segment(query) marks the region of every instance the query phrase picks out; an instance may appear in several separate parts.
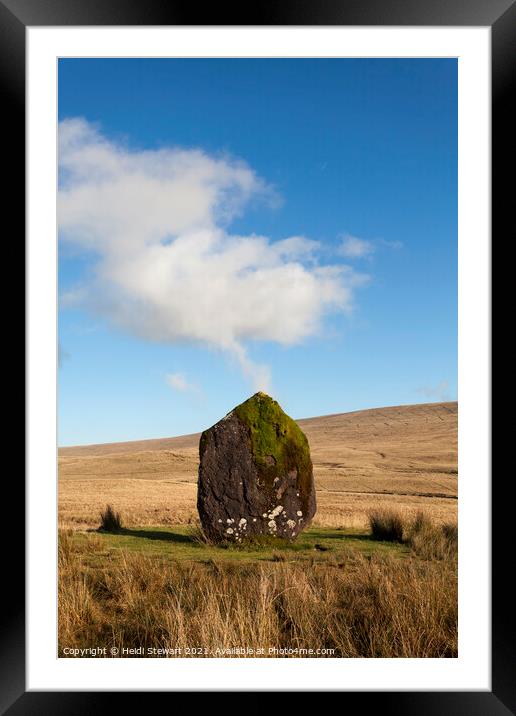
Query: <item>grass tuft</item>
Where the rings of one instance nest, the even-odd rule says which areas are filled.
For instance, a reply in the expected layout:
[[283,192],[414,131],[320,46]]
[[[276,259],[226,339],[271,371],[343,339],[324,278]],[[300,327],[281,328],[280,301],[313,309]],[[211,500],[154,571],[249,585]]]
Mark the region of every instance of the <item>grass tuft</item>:
[[114,511],[111,505],[108,504],[105,509],[106,510],[100,512],[101,524],[98,530],[108,532],[119,532],[122,528],[122,521],[120,513]]
[[407,543],[415,554],[424,559],[431,560],[437,560],[456,559],[457,555],[458,541],[458,535],[457,526],[453,524],[434,525],[422,512],[418,512],[408,530]]
[[449,523],[438,525],[434,524],[426,513],[420,510],[411,519],[391,510],[377,510],[369,513],[372,539],[377,540],[403,543],[410,549],[412,553],[425,560],[439,560],[456,559],[458,547],[458,536],[457,525]]
[[381,541],[396,542],[403,543],[404,529],[404,520],[400,513],[391,510],[381,509],[371,511],[368,515],[370,528],[373,539]]

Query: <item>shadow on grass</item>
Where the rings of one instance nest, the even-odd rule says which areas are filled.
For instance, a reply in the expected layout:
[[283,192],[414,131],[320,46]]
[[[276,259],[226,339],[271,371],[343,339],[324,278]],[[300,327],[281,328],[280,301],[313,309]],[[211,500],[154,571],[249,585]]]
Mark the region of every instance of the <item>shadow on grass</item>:
[[195,534],[184,533],[171,531],[127,528],[122,527],[120,530],[112,531],[97,529],[90,531],[113,536],[122,536],[134,537],[142,539],[186,545],[194,547],[215,547],[221,550],[260,551],[273,549],[291,551],[300,551],[314,549],[314,543],[322,540],[326,542],[335,541],[343,543],[366,542],[378,543],[370,533],[349,533],[337,531],[333,532],[314,529],[301,534],[298,540],[290,541],[265,535],[247,539],[240,544],[229,542],[214,544],[203,545]]
[[101,533],[117,536],[127,536],[176,543],[198,545],[198,542],[193,535],[179,533],[166,531],[152,530],[122,528],[115,531],[95,530]]

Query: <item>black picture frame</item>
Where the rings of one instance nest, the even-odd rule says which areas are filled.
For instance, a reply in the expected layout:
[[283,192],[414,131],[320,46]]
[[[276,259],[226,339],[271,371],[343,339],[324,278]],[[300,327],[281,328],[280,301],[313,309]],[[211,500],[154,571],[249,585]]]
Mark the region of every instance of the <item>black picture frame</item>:
[[[25,212],[25,29],[30,26],[103,25],[327,25],[482,26],[492,28],[492,234],[501,236],[513,225],[509,218],[513,202],[513,182],[505,179],[511,176],[511,132],[516,126],[516,117],[510,101],[516,73],[516,0],[351,0],[279,0],[275,3],[261,0],[246,7],[211,5],[199,9],[191,3],[160,0],[0,0],[0,82],[3,111],[4,159],[8,154],[9,180],[4,191],[5,205],[13,217],[21,246]],[[345,692],[340,694],[341,708],[350,709],[355,699],[360,699],[360,708],[380,708],[382,713],[427,715],[434,714],[503,715],[516,712],[516,665],[514,599],[506,576],[511,567],[504,554],[504,545],[511,543],[511,501],[507,500],[502,476],[502,486],[494,480],[492,486],[493,517],[492,522],[492,692]],[[6,476],[12,490],[4,516],[4,606],[1,611],[0,652],[0,712],[12,714],[87,714],[120,709],[123,693],[103,692],[25,692],[25,619],[24,538],[20,523],[25,489],[20,474]],[[149,708],[157,693],[129,693],[132,708]]]

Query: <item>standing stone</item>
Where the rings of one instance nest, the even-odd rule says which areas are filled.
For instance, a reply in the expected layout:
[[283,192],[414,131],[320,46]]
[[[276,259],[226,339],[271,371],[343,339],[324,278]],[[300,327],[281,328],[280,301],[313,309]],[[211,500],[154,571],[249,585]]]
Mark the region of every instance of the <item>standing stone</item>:
[[237,541],[257,535],[271,535],[293,540],[302,529],[309,525],[316,511],[315,489],[308,441],[296,422],[285,413],[276,401],[264,393],[259,392],[235,408],[216,424],[202,433],[199,446],[200,458],[197,505],[202,526],[206,536],[215,541]]

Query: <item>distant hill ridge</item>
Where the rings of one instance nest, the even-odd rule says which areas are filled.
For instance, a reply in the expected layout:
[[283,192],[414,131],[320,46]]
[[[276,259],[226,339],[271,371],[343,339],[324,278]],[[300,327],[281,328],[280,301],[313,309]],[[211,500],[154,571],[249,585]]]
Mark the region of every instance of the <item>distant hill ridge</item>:
[[[296,420],[306,433],[311,445],[318,443],[320,438],[338,432],[343,440],[349,439],[358,433],[368,433],[372,431],[375,437],[380,437],[384,434],[389,434],[410,424],[413,432],[419,422],[425,433],[434,423],[436,428],[443,429],[443,422],[456,427],[458,405],[457,401],[447,402],[392,406],[301,419]],[[197,448],[201,432],[183,436],[66,447],[59,448],[59,457],[89,457],[146,452],[185,450]]]

